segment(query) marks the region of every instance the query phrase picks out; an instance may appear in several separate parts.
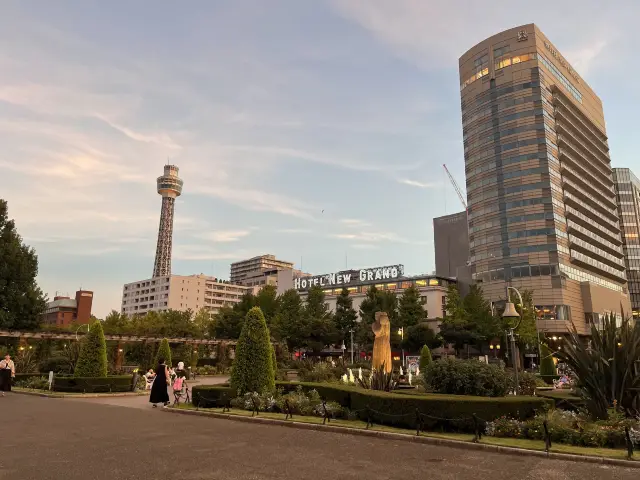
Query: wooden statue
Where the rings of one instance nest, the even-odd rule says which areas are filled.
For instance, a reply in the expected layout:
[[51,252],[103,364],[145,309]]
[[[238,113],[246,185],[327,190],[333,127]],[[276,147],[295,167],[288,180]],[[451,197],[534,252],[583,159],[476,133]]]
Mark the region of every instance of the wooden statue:
[[375,339],[373,349],[372,366],[375,370],[382,368],[388,373],[390,373],[392,369],[392,362],[390,342],[390,323],[387,312],[375,312],[375,321],[372,325],[372,329],[375,335]]

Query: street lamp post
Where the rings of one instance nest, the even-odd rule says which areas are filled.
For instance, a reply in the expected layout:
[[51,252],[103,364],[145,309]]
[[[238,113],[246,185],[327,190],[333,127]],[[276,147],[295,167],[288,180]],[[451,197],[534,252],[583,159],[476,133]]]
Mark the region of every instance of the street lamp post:
[[405,365],[405,353],[403,345],[404,335],[404,327],[400,327],[398,330],[398,334],[401,335],[401,347],[402,363],[403,368]]
[[515,381],[516,385],[514,391],[517,396],[518,385],[519,387],[518,368],[518,364],[516,356],[516,350],[514,330],[518,328],[522,319],[520,315],[517,311],[514,304],[510,300],[509,293],[509,289],[515,290],[520,300],[520,304],[524,306],[520,292],[515,287],[507,286],[506,289],[506,299],[505,308],[502,316],[507,319],[512,318],[517,319],[517,323],[509,329],[513,365],[515,374]]

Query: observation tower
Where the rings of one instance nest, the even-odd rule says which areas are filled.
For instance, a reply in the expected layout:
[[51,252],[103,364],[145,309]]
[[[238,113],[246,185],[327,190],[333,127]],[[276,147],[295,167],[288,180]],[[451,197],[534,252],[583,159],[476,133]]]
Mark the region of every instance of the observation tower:
[[157,178],[157,191],[162,197],[162,204],[156,251],[153,274],[153,278],[158,277],[171,275],[172,238],[173,230],[174,206],[176,197],[181,195],[183,184],[183,180],[178,177],[179,168],[174,165],[165,165],[164,170],[164,175]]

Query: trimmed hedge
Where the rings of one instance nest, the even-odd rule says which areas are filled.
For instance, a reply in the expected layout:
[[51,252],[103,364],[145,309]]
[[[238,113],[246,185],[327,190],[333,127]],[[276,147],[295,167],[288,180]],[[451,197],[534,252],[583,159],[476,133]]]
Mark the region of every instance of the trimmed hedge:
[[[368,417],[374,423],[410,428],[416,428],[416,408],[422,415],[422,427],[426,429],[441,428],[445,430],[474,431],[473,414],[477,415],[480,419],[489,422],[505,415],[520,420],[525,420],[533,417],[537,411],[543,411],[553,408],[553,400],[545,398],[525,396],[509,397],[481,397],[434,394],[405,394],[373,391],[355,387],[337,384],[321,384],[306,382],[276,382],[276,388],[281,389],[286,393],[294,391],[300,386],[305,392],[315,389],[326,402],[338,402],[342,407],[350,409],[359,419],[366,421]],[[236,394],[228,385],[193,387],[193,403],[203,408],[221,407],[221,400],[225,395],[227,399],[235,398]]]
[[225,400],[230,400],[236,397],[236,394],[232,388],[228,385],[212,385],[192,386],[192,404],[200,408],[218,408],[222,407]]
[[85,377],[55,376],[53,390],[57,392],[86,393],[126,392],[132,391],[133,385],[133,376],[129,375],[121,376],[97,377]]

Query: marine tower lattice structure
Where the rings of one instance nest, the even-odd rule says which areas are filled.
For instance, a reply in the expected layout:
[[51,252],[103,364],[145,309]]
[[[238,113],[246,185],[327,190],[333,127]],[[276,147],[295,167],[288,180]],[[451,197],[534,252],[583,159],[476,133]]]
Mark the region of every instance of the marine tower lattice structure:
[[157,191],[162,197],[162,203],[157,243],[153,274],[153,278],[158,277],[171,275],[172,242],[175,199],[182,194],[183,180],[178,177],[179,168],[174,165],[165,165],[164,170],[164,175],[157,178]]

